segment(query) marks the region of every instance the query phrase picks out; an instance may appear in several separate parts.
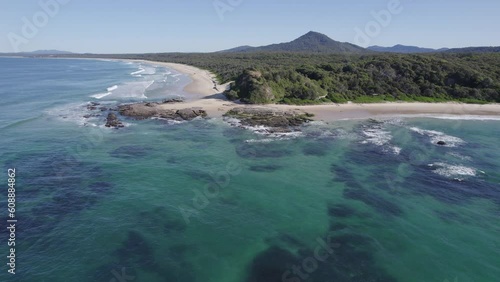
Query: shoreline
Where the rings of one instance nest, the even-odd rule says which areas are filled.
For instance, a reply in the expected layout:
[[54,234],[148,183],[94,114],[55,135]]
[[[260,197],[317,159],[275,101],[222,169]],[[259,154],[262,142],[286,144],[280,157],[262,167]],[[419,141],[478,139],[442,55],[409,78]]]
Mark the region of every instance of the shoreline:
[[185,75],[189,76],[192,81],[182,89],[186,92],[194,95],[206,97],[207,96],[220,94],[227,89],[230,83],[223,84],[219,84],[216,78],[216,75],[207,70],[205,70],[192,66],[183,64],[163,62],[144,60],[124,60],[126,61],[135,62],[139,62],[167,67]]
[[391,117],[430,117],[453,118],[462,117],[472,119],[489,119],[500,120],[500,104],[465,104],[456,102],[438,103],[406,102],[396,102],[361,104],[350,103],[346,104],[334,104],[304,105],[300,106],[296,105],[275,104],[263,105],[244,104],[227,100],[223,93],[229,85],[228,83],[222,85],[218,84],[214,74],[208,71],[190,65],[144,60],[125,60],[128,61],[148,63],[168,67],[189,76],[193,81],[184,87],[184,91],[198,98],[182,103],[161,105],[162,109],[180,110],[186,108],[201,108],[206,111],[209,117],[219,117],[235,107],[245,107],[268,108],[284,111],[293,110],[306,112],[314,115],[313,120],[329,122],[346,119],[361,119]]

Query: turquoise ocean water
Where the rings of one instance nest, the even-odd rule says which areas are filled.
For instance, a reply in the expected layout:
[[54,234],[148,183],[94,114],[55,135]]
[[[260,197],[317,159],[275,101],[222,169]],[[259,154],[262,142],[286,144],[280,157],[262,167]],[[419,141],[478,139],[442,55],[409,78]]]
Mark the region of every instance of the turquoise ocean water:
[[[422,117],[340,121],[332,123],[315,122],[303,128],[302,134],[292,137],[262,135],[246,129],[236,128],[218,119],[173,123],[160,120],[126,121],[126,129],[112,130],[104,127],[105,111],[89,111],[86,106],[92,101],[109,108],[121,103],[181,96],[191,98],[181,90],[190,78],[160,66],[113,61],[0,58],[0,158],[2,165],[1,227],[7,221],[7,169],[16,168],[17,219],[16,238],[16,275],[7,274],[8,231],[3,226],[0,233],[1,266],[0,281],[193,281],[222,282],[377,281],[496,282],[500,276],[500,120],[467,117],[463,119]],[[446,147],[434,145],[439,139],[448,142]]]

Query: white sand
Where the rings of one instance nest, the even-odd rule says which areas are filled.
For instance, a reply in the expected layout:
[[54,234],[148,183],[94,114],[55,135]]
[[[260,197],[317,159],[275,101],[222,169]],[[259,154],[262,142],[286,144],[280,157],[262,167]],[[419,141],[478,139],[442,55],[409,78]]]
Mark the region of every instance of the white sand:
[[[466,104],[452,102],[448,103],[408,103],[403,102],[399,103],[354,104],[328,104],[304,106],[286,105],[279,104],[262,106],[274,108],[282,110],[299,110],[314,114],[316,120],[331,121],[342,119],[349,119],[407,115],[414,116],[420,115],[443,116],[490,116],[500,118],[500,104],[488,104],[484,105]],[[227,100],[222,93],[228,86],[228,84],[220,85],[216,83],[215,75],[207,71],[192,66],[180,64],[147,61],[148,62],[168,67],[190,76],[193,82],[186,86],[184,90],[189,93],[203,96],[197,100],[176,104],[166,104],[161,106],[170,109],[180,109],[194,107],[203,108],[210,117],[219,117],[232,108],[244,105]],[[248,105],[254,107],[256,105]]]

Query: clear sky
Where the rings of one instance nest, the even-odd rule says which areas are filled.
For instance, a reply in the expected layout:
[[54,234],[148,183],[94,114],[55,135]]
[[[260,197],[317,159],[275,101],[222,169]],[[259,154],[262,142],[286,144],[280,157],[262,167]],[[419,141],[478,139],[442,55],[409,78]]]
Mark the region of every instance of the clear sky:
[[[372,12],[388,11],[388,4],[396,0],[301,0],[101,0],[0,0],[0,52],[27,51],[42,49],[54,49],[78,52],[107,53],[146,52],[201,52],[222,50],[242,45],[256,46],[289,41],[311,30],[323,33],[338,41],[356,43],[365,47],[369,45],[391,46],[397,44],[413,45],[436,48],[446,47],[485,46],[500,46],[500,0],[400,0],[399,12],[392,11],[389,22],[386,15],[374,26],[375,17]],[[356,29],[366,32],[368,25],[368,35],[361,40]],[[50,3],[45,10],[40,3]]]

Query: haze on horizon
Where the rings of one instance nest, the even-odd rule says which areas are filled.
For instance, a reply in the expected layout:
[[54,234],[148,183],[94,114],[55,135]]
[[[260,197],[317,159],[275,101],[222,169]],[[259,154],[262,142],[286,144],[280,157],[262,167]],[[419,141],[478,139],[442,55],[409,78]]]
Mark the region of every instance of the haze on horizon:
[[500,2],[493,0],[467,1],[463,0],[421,1],[403,0],[320,1],[278,0],[274,1],[252,0],[203,0],[175,1],[89,0],[85,1],[67,0],[42,0],[14,1],[0,0],[2,7],[0,14],[3,23],[0,29],[0,52],[29,51],[44,49],[55,49],[83,53],[135,53],[158,52],[212,52],[244,45],[258,46],[290,41],[311,30],[321,32],[338,41],[354,43],[364,47],[372,45],[389,46],[400,44],[431,48],[481,46],[500,46],[500,19],[497,14],[500,9]]

